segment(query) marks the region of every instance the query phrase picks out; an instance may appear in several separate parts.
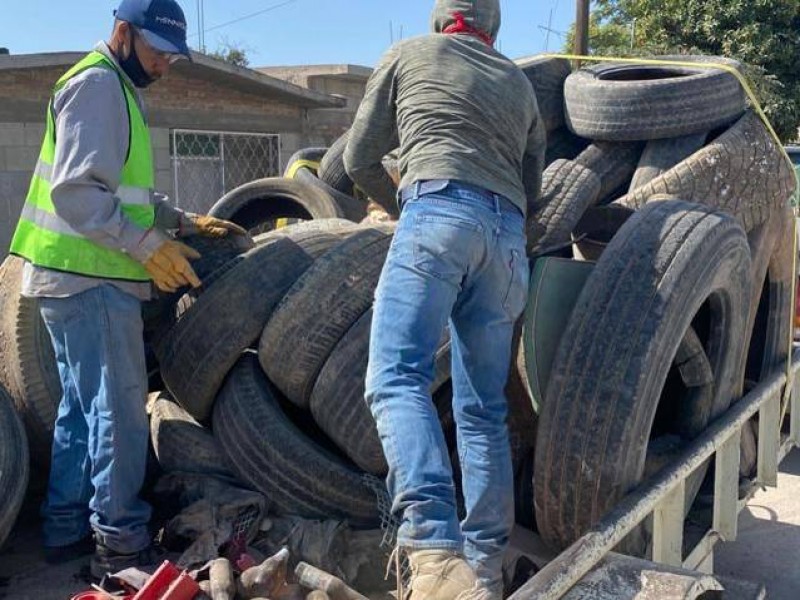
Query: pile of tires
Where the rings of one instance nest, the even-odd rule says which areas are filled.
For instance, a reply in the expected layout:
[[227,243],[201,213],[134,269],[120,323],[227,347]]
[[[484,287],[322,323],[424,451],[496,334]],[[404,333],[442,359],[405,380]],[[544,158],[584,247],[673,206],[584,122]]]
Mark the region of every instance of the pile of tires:
[[[540,387],[537,439],[530,468],[531,486],[519,501],[544,540],[559,551],[575,541],[645,478],[676,457],[715,418],[768,374],[783,367],[787,358],[792,277],[792,217],[789,205],[795,183],[790,167],[761,119],[747,105],[745,94],[735,76],[719,68],[596,64],[569,74],[559,91],[540,104],[555,107],[554,97],[563,97],[561,119],[546,119],[549,141],[541,200],[529,207],[529,253],[538,262],[568,259],[596,262],[587,273],[543,376],[541,358],[531,343],[524,344],[521,363],[526,365],[528,378]],[[750,476],[755,461],[753,429],[744,430],[741,475]],[[688,483],[687,510],[702,484],[706,469],[699,470]],[[723,58],[682,56],[681,62],[739,64]],[[524,329],[528,342],[537,336],[534,302]]]

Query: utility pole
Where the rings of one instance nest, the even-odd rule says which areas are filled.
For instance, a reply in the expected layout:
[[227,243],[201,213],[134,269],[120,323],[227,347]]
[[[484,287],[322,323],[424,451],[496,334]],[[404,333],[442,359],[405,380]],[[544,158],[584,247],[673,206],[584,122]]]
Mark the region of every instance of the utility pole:
[[589,51],[589,28],[590,0],[577,0],[576,24],[575,31],[575,45],[574,50],[576,55],[588,55]]

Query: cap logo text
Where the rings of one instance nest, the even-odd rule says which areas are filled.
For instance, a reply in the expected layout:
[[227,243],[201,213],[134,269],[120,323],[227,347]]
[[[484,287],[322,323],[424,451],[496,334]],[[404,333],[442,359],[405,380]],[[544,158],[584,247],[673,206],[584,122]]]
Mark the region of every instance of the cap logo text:
[[173,19],[166,17],[158,16],[154,18],[158,23],[165,24],[170,26],[177,27],[185,31],[186,29],[186,23]]

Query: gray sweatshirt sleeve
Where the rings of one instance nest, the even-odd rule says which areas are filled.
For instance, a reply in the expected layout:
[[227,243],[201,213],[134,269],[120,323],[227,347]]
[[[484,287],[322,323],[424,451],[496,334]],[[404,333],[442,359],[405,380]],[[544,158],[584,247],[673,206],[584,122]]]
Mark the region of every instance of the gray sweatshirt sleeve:
[[529,132],[527,144],[523,160],[523,179],[529,215],[534,212],[530,209],[537,204],[541,196],[542,174],[544,167],[546,148],[546,131],[544,123],[537,111],[536,120]]
[[77,232],[101,245],[126,252],[143,263],[168,237],[156,228],[144,229],[135,225],[122,213],[120,200],[113,194],[120,184],[120,175],[128,152],[129,126],[125,100],[117,75],[105,69],[93,68],[73,78],[56,95],[53,105],[55,115],[56,147],[51,187],[51,196],[56,213]]
[[349,140],[344,153],[344,162],[347,173],[359,188],[391,214],[398,215],[395,186],[382,164],[383,157],[398,145],[396,114],[395,74],[397,65],[397,54],[395,49],[390,49],[369,79],[364,96],[356,115],[349,136]]

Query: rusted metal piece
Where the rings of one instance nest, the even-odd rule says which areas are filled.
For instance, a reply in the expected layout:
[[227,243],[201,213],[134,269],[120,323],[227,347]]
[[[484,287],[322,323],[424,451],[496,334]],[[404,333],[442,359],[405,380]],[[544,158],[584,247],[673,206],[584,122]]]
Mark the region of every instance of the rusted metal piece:
[[667,598],[674,600],[693,600],[710,591],[723,591],[723,586],[713,576],[618,554],[610,553],[586,576],[564,596],[564,600],[661,600]]
[[[760,442],[759,453],[774,450],[775,458],[760,462],[761,481],[768,480],[773,468],[773,461],[777,461],[778,449],[773,438],[780,440],[774,402],[779,401],[786,381],[786,373],[774,373],[730,409],[689,445],[679,460],[625,497],[617,507],[598,522],[594,528],[585,534],[540,571],[511,596],[511,600],[543,600],[561,598],[574,586],[643,520],[654,511],[681,486],[688,476],[719,450],[723,450],[718,458],[717,466],[730,467],[732,462],[725,451],[725,442],[739,435],[743,425],[759,411],[761,418],[769,422],[774,429],[765,443]],[[796,379],[800,364],[800,351],[794,351],[791,375]],[[735,534],[729,526],[724,526],[728,535]],[[793,408],[799,405],[795,394]]]

